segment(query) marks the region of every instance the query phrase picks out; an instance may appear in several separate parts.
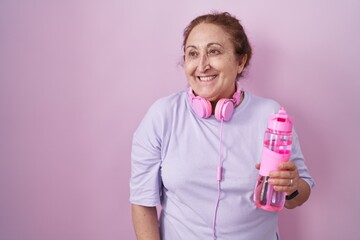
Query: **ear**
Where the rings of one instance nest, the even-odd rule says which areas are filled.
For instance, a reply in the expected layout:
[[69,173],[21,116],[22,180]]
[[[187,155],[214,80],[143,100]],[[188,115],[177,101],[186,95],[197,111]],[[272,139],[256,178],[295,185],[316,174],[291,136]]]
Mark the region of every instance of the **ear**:
[[240,74],[242,72],[247,61],[247,54],[244,54],[242,58],[240,60],[238,68],[238,74]]

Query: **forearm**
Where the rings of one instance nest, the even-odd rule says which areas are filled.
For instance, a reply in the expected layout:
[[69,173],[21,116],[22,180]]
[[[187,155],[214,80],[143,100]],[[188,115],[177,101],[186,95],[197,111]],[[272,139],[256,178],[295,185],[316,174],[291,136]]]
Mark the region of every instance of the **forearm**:
[[308,183],[304,180],[300,178],[299,177],[298,184],[298,188],[299,194],[294,198],[290,200],[286,200],[285,205],[286,208],[291,209],[295,208],[299,206],[300,206],[307,201],[310,195],[311,191],[311,189]]
[[132,217],[134,229],[136,234],[137,240],[160,240],[159,228],[157,212],[156,207],[147,207],[133,204],[132,207]]

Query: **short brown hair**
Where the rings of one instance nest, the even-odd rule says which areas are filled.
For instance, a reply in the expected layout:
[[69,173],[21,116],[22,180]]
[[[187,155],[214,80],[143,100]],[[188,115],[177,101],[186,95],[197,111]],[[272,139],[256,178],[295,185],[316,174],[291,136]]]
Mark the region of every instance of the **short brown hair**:
[[183,48],[185,51],[185,46],[189,35],[193,28],[201,23],[207,23],[214,24],[222,28],[226,32],[230,35],[232,43],[234,44],[235,52],[236,56],[240,59],[246,54],[247,56],[247,60],[244,66],[245,67],[248,65],[252,56],[252,49],[248,40],[247,36],[243,27],[238,19],[227,12],[212,12],[212,13],[204,15],[199,16],[192,20],[190,23],[185,29],[183,33]]

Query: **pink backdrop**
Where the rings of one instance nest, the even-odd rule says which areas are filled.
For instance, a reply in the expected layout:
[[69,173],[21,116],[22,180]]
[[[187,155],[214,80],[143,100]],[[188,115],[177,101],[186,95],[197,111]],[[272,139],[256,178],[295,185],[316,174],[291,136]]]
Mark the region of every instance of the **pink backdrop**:
[[254,48],[254,57],[246,79],[243,83],[245,88],[257,94],[273,98],[282,103],[293,115],[309,168],[317,183],[310,201],[299,209],[281,211],[280,228],[284,239],[298,240],[307,239],[359,239],[360,209],[359,205],[360,193],[356,174],[360,166],[356,142],[360,132],[354,119],[359,119],[360,59],[360,2],[356,0],[330,1],[256,1],[252,0],[236,1],[205,0],[191,1],[105,1],[23,1],[1,0],[0,8],[0,240],[36,240],[41,239],[66,240],[134,239],[128,200],[128,183],[130,167],[130,151],[132,134],[150,104],[159,97],[184,89],[186,82],[180,64],[181,56],[182,30],[193,17],[216,9],[229,11],[242,19]]

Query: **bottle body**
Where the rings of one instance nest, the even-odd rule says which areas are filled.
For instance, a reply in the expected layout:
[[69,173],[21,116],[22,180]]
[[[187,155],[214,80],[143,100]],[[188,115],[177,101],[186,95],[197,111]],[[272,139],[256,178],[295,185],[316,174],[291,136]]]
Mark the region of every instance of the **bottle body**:
[[[275,191],[272,185],[268,183],[269,177],[269,173],[274,170],[277,170],[279,163],[289,161],[291,152],[292,140],[291,124],[285,128],[277,127],[280,125],[269,124],[269,127],[265,133],[264,137],[264,141],[262,153],[261,164],[259,174],[256,185],[254,193],[254,202],[256,206],[262,209],[269,211],[277,211],[282,209],[284,205],[286,196],[285,192],[279,192]],[[283,118],[276,118],[276,121],[282,121],[279,123],[286,121],[291,121]]]

